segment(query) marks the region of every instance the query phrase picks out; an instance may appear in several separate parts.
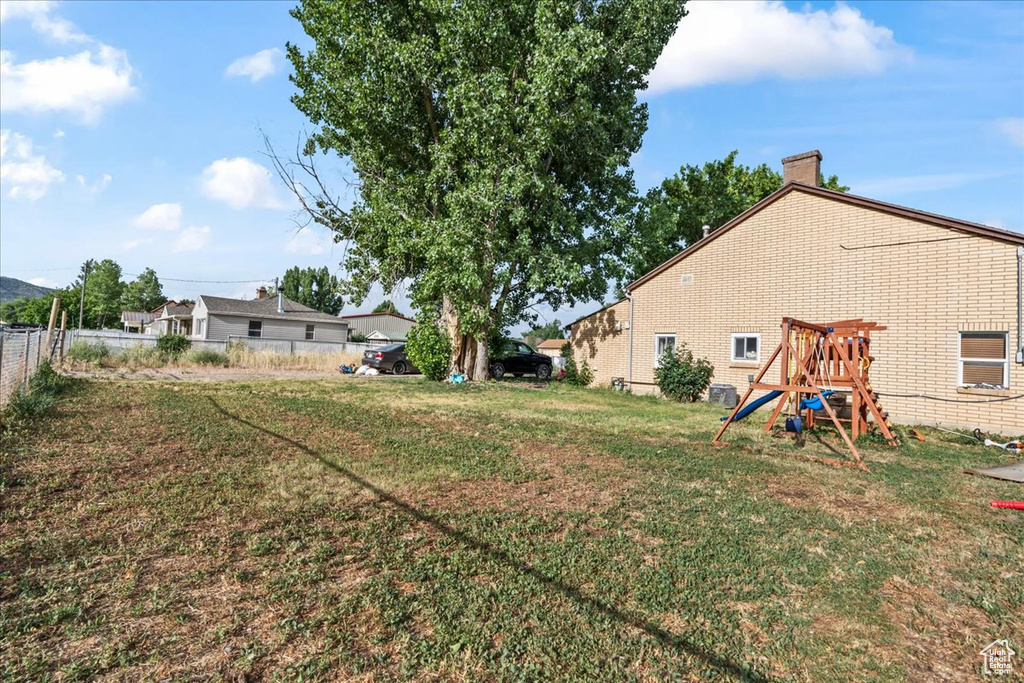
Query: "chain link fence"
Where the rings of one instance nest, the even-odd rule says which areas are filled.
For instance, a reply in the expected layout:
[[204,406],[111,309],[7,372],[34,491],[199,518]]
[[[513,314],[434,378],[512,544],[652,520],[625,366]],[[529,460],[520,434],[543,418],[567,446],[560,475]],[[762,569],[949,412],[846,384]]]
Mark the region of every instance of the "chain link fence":
[[50,359],[55,349],[59,347],[59,331],[54,331],[48,347],[48,336],[46,330],[3,330],[0,334],[0,408],[5,407],[13,394],[20,388],[26,389],[29,381],[43,361]]

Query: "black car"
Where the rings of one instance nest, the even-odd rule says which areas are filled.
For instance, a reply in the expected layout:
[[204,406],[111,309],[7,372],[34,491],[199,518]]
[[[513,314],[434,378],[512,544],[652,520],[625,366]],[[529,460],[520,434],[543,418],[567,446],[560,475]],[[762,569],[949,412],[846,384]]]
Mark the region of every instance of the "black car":
[[494,360],[490,366],[492,376],[497,380],[508,374],[512,374],[518,377],[527,374],[535,374],[538,379],[549,379],[552,372],[552,358],[546,355],[538,353],[526,344],[518,341],[512,341],[508,346],[504,357]]
[[408,359],[405,352],[406,343],[395,343],[382,346],[374,350],[365,351],[362,360],[362,365],[369,366],[383,372],[390,372],[395,375],[402,375],[408,373],[419,373],[419,371]]

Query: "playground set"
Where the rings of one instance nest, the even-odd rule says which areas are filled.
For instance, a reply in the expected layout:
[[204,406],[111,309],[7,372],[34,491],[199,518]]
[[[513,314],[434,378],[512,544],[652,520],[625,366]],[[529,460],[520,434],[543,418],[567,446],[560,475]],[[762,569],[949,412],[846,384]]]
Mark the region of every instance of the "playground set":
[[[823,412],[847,445],[854,459],[854,466],[867,470],[853,441],[876,428],[890,445],[898,446],[899,442],[870,382],[869,369],[873,359],[870,353],[870,332],[885,330],[884,326],[858,319],[816,324],[785,317],[781,323],[782,340],[728,417],[723,418],[723,424],[713,440],[715,445],[723,445],[721,438],[731,424],[745,418],[762,406],[778,400],[763,430],[769,433],[781,415],[785,414],[785,430],[799,435],[803,430],[814,428],[818,413]],[[777,360],[781,361],[778,383],[762,381]],[[752,394],[761,389],[769,393],[747,403]],[[814,458],[835,465],[849,464],[834,459]],[[851,406],[848,419],[839,414],[846,405]],[[842,405],[833,407],[832,401],[840,401]]]

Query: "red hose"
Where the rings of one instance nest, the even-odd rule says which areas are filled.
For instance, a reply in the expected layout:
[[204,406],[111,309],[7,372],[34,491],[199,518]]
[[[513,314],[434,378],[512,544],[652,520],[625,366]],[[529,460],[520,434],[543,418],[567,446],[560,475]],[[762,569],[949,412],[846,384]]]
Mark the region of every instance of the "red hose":
[[1003,508],[1020,510],[1024,510],[1024,501],[1000,501],[992,500],[990,503],[992,507],[999,508]]

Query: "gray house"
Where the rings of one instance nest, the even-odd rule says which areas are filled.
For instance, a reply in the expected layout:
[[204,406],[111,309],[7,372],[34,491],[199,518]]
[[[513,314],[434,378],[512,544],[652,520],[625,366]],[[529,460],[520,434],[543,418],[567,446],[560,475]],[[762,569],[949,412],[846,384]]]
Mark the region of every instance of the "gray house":
[[266,290],[261,288],[257,299],[243,300],[203,295],[199,297],[192,312],[192,338],[205,340],[226,341],[235,338],[256,338],[293,341],[346,342],[348,334],[348,324],[342,319],[316,310],[280,296],[267,296]]
[[368,342],[382,344],[406,341],[409,330],[415,325],[415,320],[395,313],[387,312],[347,315],[340,318],[348,323],[350,333],[360,333],[364,335]]

